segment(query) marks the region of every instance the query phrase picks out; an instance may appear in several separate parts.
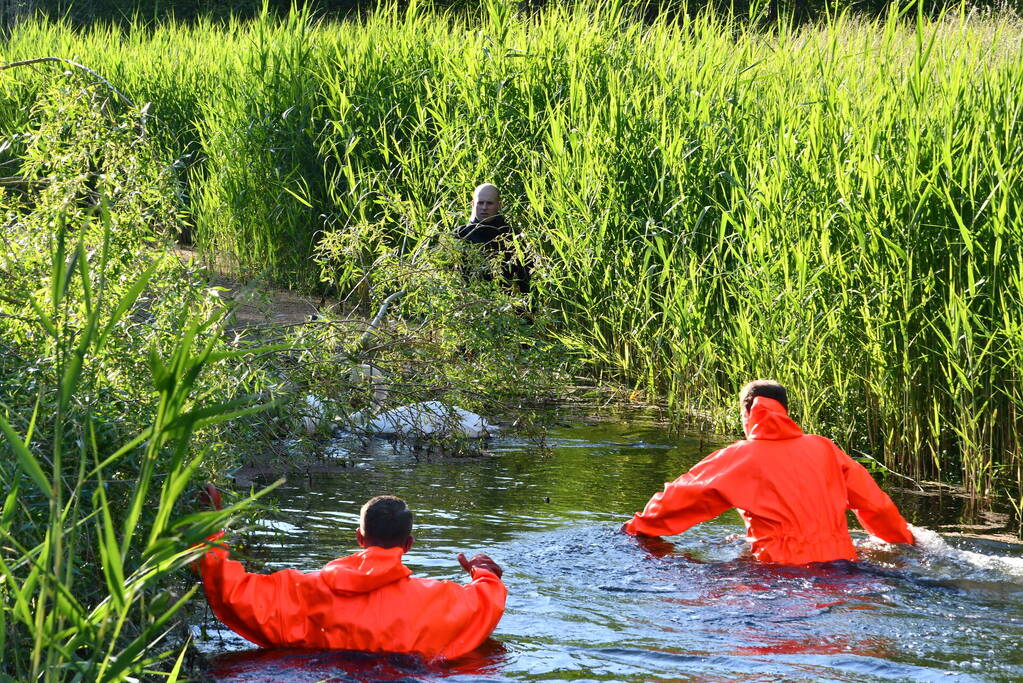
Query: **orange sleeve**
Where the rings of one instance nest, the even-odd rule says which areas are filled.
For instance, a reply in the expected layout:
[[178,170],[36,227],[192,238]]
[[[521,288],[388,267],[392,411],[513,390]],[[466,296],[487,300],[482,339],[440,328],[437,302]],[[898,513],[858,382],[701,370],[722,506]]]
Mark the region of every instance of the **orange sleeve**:
[[473,650],[489,637],[503,616],[507,594],[507,589],[499,577],[490,571],[479,567],[474,567],[471,572],[472,581],[461,588],[464,596],[468,617],[468,621],[460,632],[444,650],[441,657],[454,658]]
[[889,543],[901,543],[914,544],[914,538],[906,522],[888,495],[881,490],[865,467],[834,446],[842,461],[842,468],[846,484],[848,501],[847,507],[853,510],[862,526],[871,534]]
[[295,611],[292,607],[299,605],[297,585],[307,579],[307,574],[294,570],[283,570],[268,575],[248,573],[238,561],[229,560],[229,552],[226,547],[214,547],[202,558],[200,568],[207,599],[215,615],[235,632],[261,647],[271,647],[283,640],[282,633],[290,622],[290,618]]
[[722,475],[728,468],[731,458],[727,457],[727,451],[723,450],[710,455],[673,482],[665,484],[664,490],[653,495],[642,512],[636,513],[622,529],[630,535],[663,536],[678,534],[699,523],[714,518],[734,506],[728,499],[722,488]]

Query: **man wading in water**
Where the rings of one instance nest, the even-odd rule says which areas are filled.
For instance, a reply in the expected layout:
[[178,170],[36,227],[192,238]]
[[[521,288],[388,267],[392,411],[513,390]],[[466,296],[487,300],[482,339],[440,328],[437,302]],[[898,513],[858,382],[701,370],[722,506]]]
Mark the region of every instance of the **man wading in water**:
[[[458,239],[482,247],[489,261],[497,260],[503,281],[506,286],[515,285],[521,294],[530,294],[530,271],[519,257],[512,242],[514,235],[512,229],[501,213],[501,200],[498,188],[492,184],[487,183],[477,186],[473,194],[472,217],[468,224],[457,229],[455,234]],[[494,280],[491,268],[485,268],[478,272],[472,272],[470,276],[489,281]]]
[[[417,653],[429,658],[455,658],[478,647],[492,632],[503,615],[507,591],[501,579],[502,569],[486,555],[478,554],[469,561],[460,552],[457,559],[473,580],[468,584],[412,577],[401,556],[412,547],[412,513],[402,499],[392,496],[377,496],[363,505],[356,539],[363,551],[330,562],[320,570],[306,573],[289,569],[267,575],[247,573],[239,562],[228,559],[228,550],[219,542],[201,558],[200,569],[208,601],[217,617],[239,635],[260,646],[317,649],[340,649],[379,652]],[[210,485],[200,499],[205,505],[220,508],[220,495]],[[216,543],[223,532],[208,539]]]
[[746,439],[713,453],[651,498],[643,511],[635,514],[621,529],[628,534],[644,536],[676,535],[731,508],[737,508],[744,520],[753,556],[759,561],[793,565],[857,558],[848,530],[844,511],[852,509],[865,529],[886,542],[914,544],[913,535],[891,499],[876,485],[868,471],[825,437],[805,433],[787,414],[787,393],[779,383],[759,379],[746,385],[739,396]]

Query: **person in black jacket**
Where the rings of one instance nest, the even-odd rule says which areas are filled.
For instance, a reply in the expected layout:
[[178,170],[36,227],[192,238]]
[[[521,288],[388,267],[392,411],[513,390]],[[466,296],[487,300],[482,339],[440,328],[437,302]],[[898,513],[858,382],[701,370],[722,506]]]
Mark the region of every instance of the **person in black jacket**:
[[[486,183],[478,186],[473,193],[472,218],[468,224],[457,229],[455,237],[468,243],[480,245],[489,260],[496,259],[499,263],[503,281],[509,288],[513,285],[523,294],[530,293],[530,270],[518,255],[512,242],[514,235],[512,228],[501,214],[501,200],[498,188],[492,184]],[[480,272],[462,272],[469,279],[475,277],[489,281],[493,279],[493,271],[487,267]]]

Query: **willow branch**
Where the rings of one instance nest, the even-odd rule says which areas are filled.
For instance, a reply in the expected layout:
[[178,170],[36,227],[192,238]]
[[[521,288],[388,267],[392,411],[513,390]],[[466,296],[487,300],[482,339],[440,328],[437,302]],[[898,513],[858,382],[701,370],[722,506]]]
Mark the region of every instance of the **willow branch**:
[[130,107],[135,107],[134,103],[108,81],[95,71],[90,68],[71,60],[49,56],[13,62],[0,63],[0,71],[16,67],[46,62],[56,62],[66,64],[82,70],[88,73],[102,82],[113,92],[117,95]]

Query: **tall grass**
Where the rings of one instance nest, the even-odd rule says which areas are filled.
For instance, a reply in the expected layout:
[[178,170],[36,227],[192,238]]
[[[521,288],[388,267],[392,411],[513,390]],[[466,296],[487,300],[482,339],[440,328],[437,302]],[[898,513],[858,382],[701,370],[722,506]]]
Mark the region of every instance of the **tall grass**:
[[[527,248],[539,253],[536,300],[556,318],[553,333],[600,374],[631,382],[665,398],[681,414],[694,410],[735,426],[724,408],[745,379],[772,375],[791,387],[802,423],[911,476],[957,478],[975,492],[1023,488],[1019,368],[1023,357],[1020,232],[1020,84],[1023,27],[1012,15],[958,15],[932,20],[911,8],[871,21],[840,13],[817,25],[752,26],[710,13],[640,23],[621,5],[554,7],[525,16],[504,0],[489,0],[472,16],[389,6],[351,23],[314,23],[304,14],[225,27],[165,25],[115,34],[103,28],[79,34],[48,24],[25,24],[2,48],[3,60],[53,53],[76,57],[152,108],[167,144],[195,155],[186,202],[198,245],[246,272],[268,269],[281,282],[307,284],[318,275],[312,257],[322,233],[385,230],[390,244],[410,251],[439,242],[465,214],[469,188],[486,179],[502,185],[508,215],[526,227]],[[27,102],[40,75],[4,81],[6,133],[17,127],[17,102]],[[326,277],[356,277],[349,263],[330,262]]]
[[165,253],[174,219],[174,182],[147,132],[145,110],[125,109],[107,90],[70,73],[41,88],[28,114],[32,123],[18,139],[18,177],[0,193],[0,266],[5,282],[0,297],[0,465],[0,678],[7,680],[124,680],[160,672],[173,681],[181,670],[186,643],[175,613],[196,589],[185,587],[183,566],[201,551],[194,546],[231,514],[190,514],[189,492],[197,472],[215,473],[223,448],[217,441],[226,419],[252,414],[257,402],[245,397],[246,373],[223,367],[246,346],[228,347],[219,324],[227,311],[212,301],[203,283]]
[[[47,338],[53,351],[52,372],[40,376],[35,414],[0,416],[5,448],[13,457],[0,468],[6,494],[0,517],[0,648],[4,652],[2,672],[19,680],[126,681],[167,660],[167,680],[177,680],[186,650],[179,636],[168,638],[175,615],[198,587],[176,592],[170,579],[198,555],[204,538],[221,526],[234,511],[182,515],[179,503],[204,456],[189,444],[195,430],[261,409],[238,402],[198,406],[193,395],[204,367],[224,357],[214,351],[219,337],[205,333],[215,321],[189,320],[171,349],[152,348],[149,357],[156,407],[152,423],[118,447],[110,447],[101,436],[105,406],[94,404],[99,376],[85,368],[104,356],[105,348],[150,282],[155,266],[114,295],[109,291],[111,223],[105,220],[105,236],[96,255],[89,254],[82,239],[73,244],[67,224],[57,225],[45,298],[29,299],[36,318],[28,322]],[[40,405],[50,407],[51,415],[39,416]],[[13,425],[27,420],[23,430]]]

